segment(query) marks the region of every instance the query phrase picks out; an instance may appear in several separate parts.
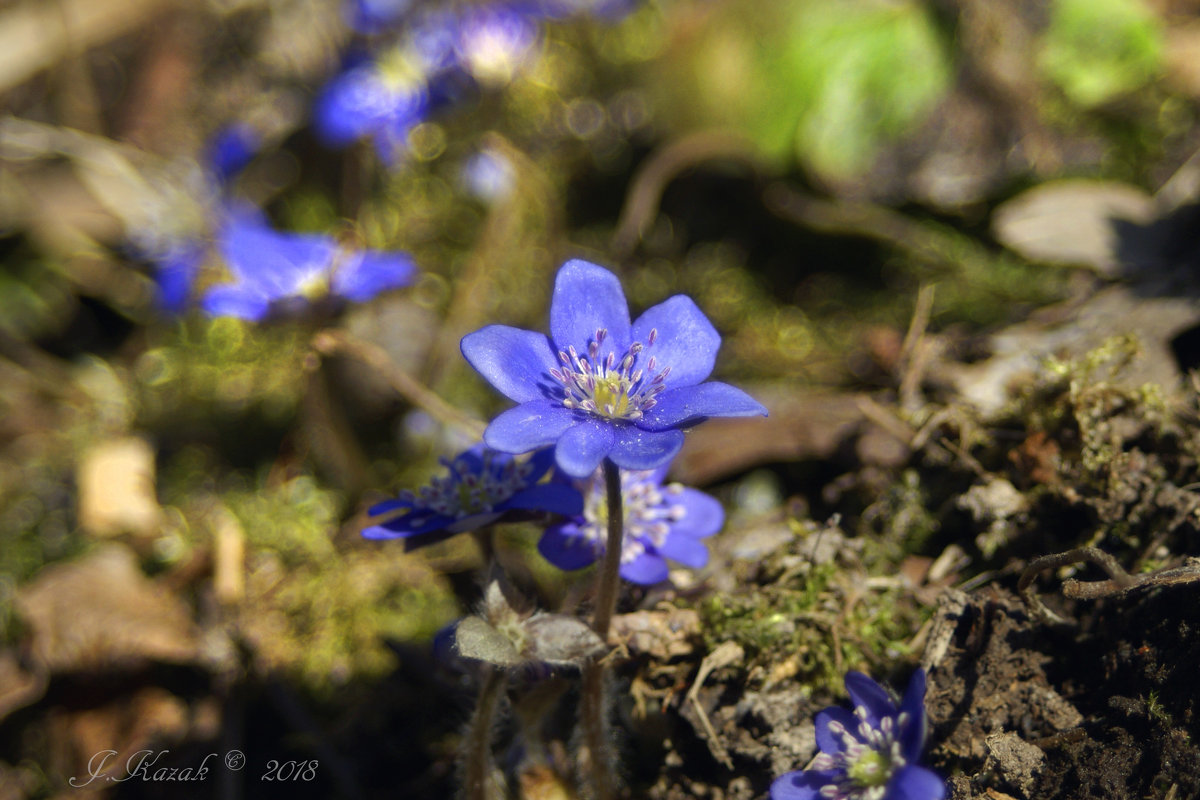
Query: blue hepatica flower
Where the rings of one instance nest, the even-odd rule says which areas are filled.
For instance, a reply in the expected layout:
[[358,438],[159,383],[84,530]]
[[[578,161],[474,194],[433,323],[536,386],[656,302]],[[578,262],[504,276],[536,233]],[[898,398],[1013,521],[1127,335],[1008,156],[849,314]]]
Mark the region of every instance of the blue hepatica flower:
[[363,138],[371,138],[381,159],[394,166],[406,151],[408,134],[413,127],[424,119],[428,109],[428,94],[426,78],[421,68],[413,63],[406,52],[397,48],[385,60],[361,62],[347,69],[327,84],[316,101],[313,119],[317,135],[330,147],[343,147]]
[[541,512],[569,515],[580,514],[584,500],[577,489],[560,482],[539,482],[553,464],[552,452],[542,451],[525,460],[516,460],[511,455],[492,451],[478,445],[456,456],[452,461],[442,461],[449,474],[435,479],[416,493],[406,490],[396,499],[375,505],[367,511],[371,517],[404,510],[401,516],[363,528],[362,535],[370,539],[404,539],[407,550],[441,541],[458,533],[479,529],[503,519]]
[[309,301],[328,296],[363,302],[384,291],[409,285],[417,272],[410,257],[400,252],[352,249],[342,245],[329,235],[283,232],[273,229],[258,209],[242,207],[230,211],[218,235],[218,247],[235,281],[211,287],[201,299],[201,307],[210,315],[262,320],[275,308],[291,301]]
[[811,764],[811,769],[789,773],[775,780],[770,789],[771,800],[942,800],[946,794],[943,780],[930,770],[916,765],[924,745],[926,729],[924,706],[926,679],[924,671],[919,668],[914,674],[898,707],[886,690],[866,675],[851,671],[845,676],[845,686],[854,705],[853,712],[834,706],[819,712],[815,719],[817,743],[820,751]]
[[151,184],[157,190],[144,195],[145,202],[137,215],[143,221],[128,232],[129,246],[135,255],[155,264],[156,301],[159,308],[169,313],[181,313],[186,309],[194,283],[210,251],[213,231],[220,225],[228,199],[227,183],[253,158],[261,144],[260,136],[248,125],[236,123],[217,131],[207,143],[197,163],[188,168],[182,176]]
[[[662,485],[667,466],[652,471],[621,471],[624,525],[620,573],[627,581],[646,585],[661,582],[668,577],[667,558],[696,569],[703,567],[708,561],[708,551],[702,540],[718,532],[724,523],[724,511],[716,499],[700,491],[674,483]],[[607,534],[607,506],[605,481],[601,470],[575,484],[584,495],[583,514],[547,528],[539,542],[539,550],[547,560],[566,571],[588,566],[603,555]]]
[[483,437],[490,448],[518,454],[554,444],[557,466],[571,477],[586,478],[607,458],[623,469],[648,470],[667,464],[683,445],[683,428],[709,417],[766,415],[766,409],[742,390],[720,382],[704,382],[713,369],[721,337],[689,297],[678,295],[650,308],[631,324],[626,300],[616,275],[594,264],[572,259],[558,271],[550,311],[550,336],[496,324],[465,336],[460,347],[465,357],[498,391],[520,404],[493,419]]

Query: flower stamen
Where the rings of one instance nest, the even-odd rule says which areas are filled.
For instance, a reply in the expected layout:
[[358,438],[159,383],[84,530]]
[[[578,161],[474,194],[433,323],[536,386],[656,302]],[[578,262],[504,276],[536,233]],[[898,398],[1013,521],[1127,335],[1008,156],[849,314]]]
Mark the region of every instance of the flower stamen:
[[557,354],[564,368],[550,370],[551,376],[562,385],[564,407],[583,411],[610,420],[637,421],[656,404],[656,397],[665,390],[665,380],[671,371],[669,366],[656,373],[657,362],[654,356],[650,356],[643,370],[636,368],[642,352],[659,338],[657,329],[650,330],[646,343],[634,342],[620,357],[614,350],[600,359],[600,348],[607,337],[607,330],[601,327],[588,343],[586,357],[581,356],[573,345]]
[[[682,486],[676,484],[660,485],[653,479],[654,471],[623,471],[621,475],[624,519],[624,538],[622,548],[622,563],[630,563],[650,547],[662,547],[671,530],[671,523],[680,521],[687,515],[684,504],[675,501],[682,493]],[[578,526],[581,537],[598,555],[602,552],[607,535],[607,507],[603,477],[598,473],[583,490],[585,501],[583,516],[585,521]]]
[[499,458],[492,451],[483,451],[481,468],[462,457],[450,461],[442,458],[441,462],[447,469],[449,474],[432,479],[429,485],[422,487],[412,499],[415,505],[438,514],[459,519],[478,514],[491,512],[495,506],[526,487],[533,468],[528,461],[518,462],[510,458]]
[[868,711],[863,705],[853,710],[859,722],[853,731],[834,719],[828,723],[828,731],[841,741],[839,752],[818,754],[813,762],[813,769],[836,771],[836,778],[819,789],[820,796],[829,800],[879,800],[885,795],[888,783],[897,770],[906,765],[898,738],[901,729],[907,725],[909,715],[902,713],[897,719],[886,715],[873,727],[868,720]]

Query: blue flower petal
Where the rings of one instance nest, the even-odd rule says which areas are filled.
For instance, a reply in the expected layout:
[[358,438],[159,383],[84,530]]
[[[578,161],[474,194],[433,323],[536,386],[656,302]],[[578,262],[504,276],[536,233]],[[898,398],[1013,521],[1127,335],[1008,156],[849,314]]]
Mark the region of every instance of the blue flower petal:
[[364,537],[370,539],[388,539],[405,538],[422,535],[434,531],[441,530],[454,521],[453,518],[440,514],[428,514],[418,511],[378,524],[365,527],[361,532]]
[[557,367],[559,363],[549,339],[543,334],[502,325],[490,325],[465,336],[460,347],[465,358],[492,386],[509,398],[519,403],[542,399],[557,390],[558,385],[549,374],[549,370]]
[[[444,459],[439,459],[440,463],[464,467],[470,474],[480,475],[484,471],[486,446],[482,443],[476,443],[460,453],[448,462]],[[512,460],[512,456],[508,454],[492,453],[492,463],[501,466]]]
[[691,568],[703,568],[708,562],[709,556],[708,549],[702,541],[693,537],[679,534],[673,528],[666,537],[662,545],[655,547],[656,552],[660,555]]
[[671,461],[652,469],[642,482],[652,483],[658,485],[662,484],[671,466]]
[[211,316],[227,316],[256,321],[264,319],[270,309],[271,300],[256,286],[239,283],[237,284],[224,284],[212,288],[201,298],[200,307]]
[[369,250],[349,255],[337,268],[330,286],[334,294],[355,302],[364,302],[385,291],[410,285],[415,277],[416,269],[411,257],[405,253]]
[[682,518],[671,523],[672,537],[681,535],[696,538],[705,538],[718,532],[724,524],[724,511],[720,502],[706,493],[685,486],[679,495],[668,493],[664,494],[668,505],[682,505],[685,513]]
[[584,501],[581,493],[572,486],[560,483],[543,483],[515,493],[512,497],[496,506],[497,510],[518,509],[543,511],[570,516],[582,514]]
[[612,449],[616,438],[612,427],[597,420],[586,420],[566,429],[558,439],[555,452],[557,466],[566,474],[576,478],[584,478],[590,476],[599,466]]
[[577,526],[573,523],[548,527],[538,541],[538,550],[550,563],[563,570],[568,571],[584,568],[594,563],[599,555],[594,545],[584,536],[580,534]]
[[630,334],[631,327],[627,302],[617,277],[606,269],[582,260],[571,260],[562,266],[557,274],[550,312],[550,332],[555,345],[563,350],[572,345],[582,354],[586,354],[587,345],[601,328],[607,330],[607,336],[598,353],[602,358],[614,352],[619,356],[623,355],[631,343]]
[[378,64],[367,62],[352,67],[330,81],[322,91],[314,104],[313,121],[318,135],[326,145],[342,148],[367,135],[387,130],[398,131],[417,122],[425,112],[426,100],[425,86],[415,80],[406,85],[386,81]]
[[655,357],[659,370],[669,365],[671,370],[664,384],[669,388],[696,385],[707,378],[712,371],[721,342],[721,337],[708,319],[688,296],[677,295],[645,311],[633,324],[632,340],[646,343],[651,330],[656,330],[656,342],[643,350],[639,364],[643,368],[649,356]]
[[646,430],[658,431],[681,427],[711,417],[724,417],[767,416],[767,409],[742,390],[721,382],[707,382],[697,386],[683,387],[667,390],[658,397],[655,406],[648,410],[637,425]]
[[377,516],[395,511],[406,509],[413,508],[414,504],[412,501],[396,498],[378,503],[368,508],[367,512],[369,516]]
[[523,403],[498,415],[488,426],[484,434],[484,440],[490,448],[503,452],[516,453],[526,452],[554,444],[565,431],[580,423],[574,412],[550,401],[538,399]]
[[533,484],[540,480],[554,465],[554,459],[553,448],[547,447],[530,454],[526,465],[532,470],[529,475],[528,479],[528,483]]
[[648,552],[644,552],[631,560],[621,564],[620,574],[625,580],[642,585],[651,585],[665,581],[669,575],[668,565],[662,556]]
[[254,156],[262,145],[261,136],[250,126],[243,123],[234,123],[221,130],[211,138],[205,149],[205,162],[219,180],[228,180],[243,168]]
[[682,446],[684,439],[682,431],[675,430],[657,431],[646,431],[631,425],[623,425],[615,428],[615,441],[610,456],[619,467],[630,470],[650,470],[670,462]]
[[788,773],[774,780],[770,788],[770,800],[820,800],[820,789],[824,786],[834,782],[840,773],[833,770],[820,771],[816,770],[807,770]]
[[353,72],[347,72],[334,78],[320,91],[313,104],[313,125],[318,137],[325,145],[338,148],[347,146],[365,134],[376,119],[375,114],[364,114],[359,110],[361,103],[357,102],[357,94],[362,91],[363,77]]
[[243,282],[254,287],[268,299],[277,300],[296,295],[304,288],[305,282],[330,270],[337,247],[332,238],[324,235],[279,232],[270,227],[266,220],[256,215],[233,216],[222,230],[219,237],[219,248],[231,272]]
[[382,32],[401,20],[412,4],[412,0],[350,0],[343,9],[343,15],[350,27],[358,33],[373,34]]
[[909,765],[898,770],[887,785],[886,797],[890,800],[943,800],[947,791],[943,779],[929,769],[913,765]]
[[899,733],[899,740],[902,754],[908,763],[913,763],[919,758],[924,745],[926,730],[926,718],[924,704],[926,689],[926,675],[924,669],[917,669],[911,678],[900,705],[900,712],[908,715],[907,724]]
[[880,720],[886,716],[896,716],[898,711],[889,693],[875,681],[863,673],[855,671],[849,671],[844,678],[845,686],[855,708],[862,707],[866,709],[868,723],[873,727],[879,727]]
[[157,293],[157,301],[160,308],[171,313],[181,313],[185,310],[196,277],[205,256],[205,247],[198,242],[186,241],[175,245],[158,260],[156,273]]
[[843,752],[845,748],[845,740],[832,732],[828,727],[831,722],[839,723],[857,739],[861,740],[857,733],[859,721],[850,710],[837,706],[832,706],[817,712],[814,718],[817,745],[821,752],[832,754]]

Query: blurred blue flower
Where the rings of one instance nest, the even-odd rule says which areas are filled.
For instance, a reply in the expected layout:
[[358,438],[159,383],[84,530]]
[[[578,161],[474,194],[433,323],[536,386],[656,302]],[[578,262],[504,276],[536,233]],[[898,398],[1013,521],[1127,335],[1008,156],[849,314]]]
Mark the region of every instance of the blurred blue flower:
[[[668,577],[667,558],[693,568],[703,567],[708,562],[708,551],[702,540],[718,532],[725,521],[722,506],[714,497],[677,483],[663,484],[667,465],[654,470],[621,472],[624,526],[620,573],[627,581],[647,585],[661,582]],[[538,544],[539,550],[546,559],[561,569],[572,570],[588,566],[603,556],[607,535],[608,512],[605,479],[599,469],[591,477],[574,482],[584,496],[583,513],[546,529]]]
[[172,243],[163,250],[146,256],[156,262],[155,281],[157,287],[156,302],[160,309],[171,314],[181,314],[187,307],[194,283],[209,250],[208,245],[198,240],[185,239]]
[[358,33],[371,34],[383,32],[402,22],[413,4],[413,0],[348,0],[343,9],[347,24]]
[[586,16],[606,22],[616,22],[631,13],[639,4],[639,0],[523,0],[521,6],[527,8],[529,13],[556,20],[576,16]]
[[159,191],[144,194],[146,201],[138,211],[139,225],[129,231],[129,246],[134,255],[155,264],[156,302],[159,308],[170,313],[180,313],[185,310],[201,267],[210,252],[214,233],[224,218],[229,195],[228,184],[258,151],[262,144],[260,135],[251,127],[242,123],[235,123],[217,131],[205,145],[198,162],[187,167],[182,175],[152,186]]
[[262,137],[254,128],[244,123],[238,122],[229,125],[219,131],[210,139],[205,148],[204,162],[222,186],[244,168],[257,153],[262,146]]
[[350,67],[329,82],[318,97],[314,108],[313,123],[318,136],[330,147],[343,147],[365,138],[371,138],[382,160],[389,165],[395,165],[401,160],[407,148],[407,136],[411,129],[425,118],[428,108],[428,89],[425,75],[399,51],[395,51],[389,60],[361,62]]
[[456,456],[452,461],[442,460],[449,474],[435,479],[415,493],[406,490],[396,499],[375,505],[367,511],[371,517],[405,510],[403,515],[364,528],[361,535],[370,539],[404,539],[406,550],[439,542],[458,533],[479,529],[507,517],[543,512],[570,515],[580,514],[584,501],[578,489],[560,482],[539,482],[553,464],[553,454],[544,450],[522,461],[477,445]]
[[363,303],[384,291],[409,285],[415,279],[416,269],[410,256],[401,252],[353,249],[343,246],[329,235],[285,232],[274,230],[261,212],[253,208],[241,207],[229,211],[218,233],[218,248],[234,280],[211,287],[201,298],[200,305],[209,315],[261,320],[286,301],[310,301],[329,296]]
[[479,199],[489,203],[505,198],[510,194],[516,183],[516,169],[511,159],[497,150],[485,148],[471,155],[463,165],[460,177],[461,183],[470,194]]
[[853,712],[834,706],[817,713],[815,720],[817,743],[820,751],[811,764],[811,769],[788,773],[775,780],[770,789],[771,800],[943,800],[946,785],[935,773],[917,764],[924,746],[926,731],[924,704],[926,681],[924,670],[919,669],[914,673],[898,708],[888,691],[864,674],[852,671],[845,676],[845,686],[854,706]]
[[459,65],[476,79],[485,83],[506,83],[531,62],[541,35],[540,27],[533,17],[503,4],[474,7],[466,11],[458,22],[456,49]]
[[740,389],[720,382],[704,382],[712,370],[721,339],[716,330],[691,299],[679,294],[649,309],[631,324],[626,298],[614,273],[582,260],[571,260],[558,271],[550,312],[550,335],[495,324],[465,336],[460,347],[468,362],[501,393],[520,404],[495,418],[485,431],[484,440],[493,449],[517,454],[554,444],[558,468],[572,477],[587,478],[608,458],[622,469],[649,470],[667,464],[683,445],[683,428],[711,417],[766,415],[767,409]]
[[403,47],[420,69],[429,75],[436,75],[457,68],[457,46],[460,16],[454,9],[434,5],[422,7],[419,12],[414,14],[407,29]]

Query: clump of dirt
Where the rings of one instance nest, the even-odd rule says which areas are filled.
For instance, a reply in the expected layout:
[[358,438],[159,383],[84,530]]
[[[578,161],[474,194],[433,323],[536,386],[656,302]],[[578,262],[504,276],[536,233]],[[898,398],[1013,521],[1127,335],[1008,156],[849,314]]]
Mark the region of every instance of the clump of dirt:
[[928,698],[932,741],[931,764],[954,776],[949,796],[955,800],[979,797],[1051,797],[1075,800],[1161,796],[1193,797],[1200,793],[1200,750],[1195,741],[1198,699],[1194,690],[1194,666],[1200,646],[1193,635],[1200,618],[1200,582],[1190,582],[1141,590],[1095,603],[1080,603],[1078,620],[1063,626],[1042,625],[1012,594],[993,587],[944,603],[934,622],[945,638],[930,641],[930,686]]

